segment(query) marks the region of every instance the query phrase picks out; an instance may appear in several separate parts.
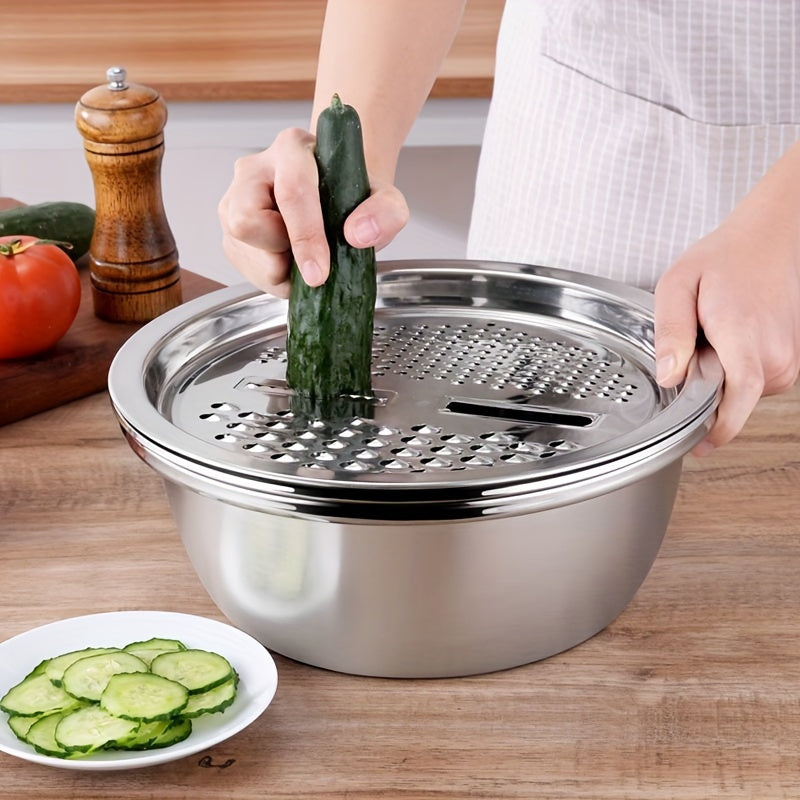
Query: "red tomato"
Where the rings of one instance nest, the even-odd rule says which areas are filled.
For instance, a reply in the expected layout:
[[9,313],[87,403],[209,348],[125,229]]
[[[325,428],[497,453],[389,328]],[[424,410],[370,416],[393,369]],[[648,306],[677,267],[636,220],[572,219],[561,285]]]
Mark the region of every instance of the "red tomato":
[[55,244],[40,243],[36,236],[0,236],[0,359],[19,358],[39,353],[55,345],[67,331],[76,317],[80,303],[81,287],[78,271],[68,255]]

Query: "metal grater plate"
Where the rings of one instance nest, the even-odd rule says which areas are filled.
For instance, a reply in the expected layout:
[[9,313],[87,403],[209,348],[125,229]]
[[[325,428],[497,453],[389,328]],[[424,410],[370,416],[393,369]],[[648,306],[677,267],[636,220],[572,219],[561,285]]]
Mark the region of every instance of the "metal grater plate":
[[243,286],[222,290],[166,314],[135,335],[118,355],[109,384],[117,412],[135,430],[169,452],[216,469],[296,485],[414,488],[497,484],[570,474],[658,444],[708,411],[718,388],[713,379],[666,392],[655,384],[651,296],[643,291],[555,270],[502,264],[434,261],[386,263],[380,271],[373,346],[373,394],[367,398],[344,398],[336,418],[320,419],[298,410],[285,383],[286,303]]

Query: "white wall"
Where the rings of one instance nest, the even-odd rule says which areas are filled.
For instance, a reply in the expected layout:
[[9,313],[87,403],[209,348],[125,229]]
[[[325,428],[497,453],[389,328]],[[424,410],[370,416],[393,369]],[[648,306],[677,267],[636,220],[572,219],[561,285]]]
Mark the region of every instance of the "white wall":
[[[307,124],[309,106],[302,102],[257,103],[176,103],[169,105],[161,186],[167,216],[177,243],[182,267],[228,284],[241,281],[239,274],[228,264],[222,252],[216,210],[217,202],[229,184],[233,163],[238,156],[264,148],[284,126]],[[489,102],[481,100],[430,100],[411,133],[400,159],[397,182],[406,195],[413,216],[409,225],[392,244],[379,254],[382,259],[464,257],[478,153]],[[74,124],[72,105],[0,105],[0,193],[30,204],[50,200],[72,200],[95,205],[91,176],[83,155],[82,142]]]

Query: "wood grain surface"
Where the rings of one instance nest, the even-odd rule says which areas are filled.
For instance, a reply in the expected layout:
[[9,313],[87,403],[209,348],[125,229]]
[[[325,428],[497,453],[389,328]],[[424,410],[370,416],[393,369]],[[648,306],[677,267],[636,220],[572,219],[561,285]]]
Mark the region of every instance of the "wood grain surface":
[[[117,65],[126,68],[130,79],[156,88],[166,100],[262,100],[311,99],[325,0],[128,0],[119,3],[106,0],[32,0],[3,4],[0,58],[0,103],[76,102],[87,89],[104,82],[107,68]],[[493,82],[495,41],[504,0],[469,0],[461,28],[434,88],[433,97],[489,97]]]
[[[659,556],[635,599],[613,624],[583,645],[539,663],[489,675],[454,679],[405,681],[347,676],[305,666],[277,656],[279,687],[274,703],[248,729],[205,753],[149,769],[115,773],[82,773],[37,766],[0,753],[3,797],[43,800],[214,798],[284,798],[433,800],[474,798],[694,800],[800,798],[800,386],[784,396],[763,400],[740,438],[703,461],[687,457],[675,510]],[[171,518],[160,479],[133,455],[120,434],[104,392],[0,429],[0,544],[1,640],[53,620],[91,612],[154,608],[222,618],[196,578]]]

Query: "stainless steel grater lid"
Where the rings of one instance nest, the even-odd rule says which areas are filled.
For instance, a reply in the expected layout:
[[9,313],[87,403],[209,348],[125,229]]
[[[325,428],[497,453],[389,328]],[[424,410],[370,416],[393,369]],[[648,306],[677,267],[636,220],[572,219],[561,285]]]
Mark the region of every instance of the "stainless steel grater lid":
[[564,485],[662,454],[684,453],[698,440],[717,403],[723,371],[711,350],[695,361],[685,384],[668,392],[655,383],[652,298],[647,292],[614,282],[543,267],[468,261],[399,261],[380,265],[373,345],[373,394],[367,398],[344,398],[335,418],[319,419],[299,409],[285,383],[286,302],[244,286],[223,289],[168,312],[142,328],[119,350],[108,379],[115,412],[139,453],[169,462],[171,468],[215,474],[225,483],[244,482],[252,490],[284,496],[333,497],[361,503],[385,502],[395,490],[405,490],[404,499],[472,498],[492,490],[530,492],[541,486]]

